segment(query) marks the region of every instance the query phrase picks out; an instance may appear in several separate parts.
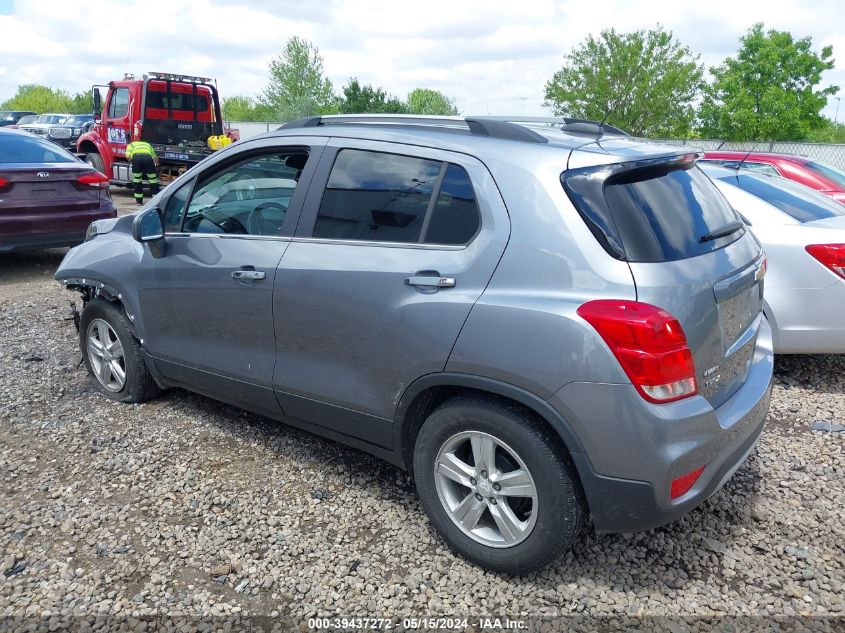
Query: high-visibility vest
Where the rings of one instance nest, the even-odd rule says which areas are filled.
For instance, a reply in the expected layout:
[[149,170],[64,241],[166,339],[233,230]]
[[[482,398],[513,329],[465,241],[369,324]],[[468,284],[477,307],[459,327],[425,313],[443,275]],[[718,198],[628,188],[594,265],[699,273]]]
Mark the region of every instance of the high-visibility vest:
[[128,144],[126,150],[126,158],[130,159],[137,154],[147,154],[154,158],[156,156],[154,148],[148,142],[142,141],[135,141]]

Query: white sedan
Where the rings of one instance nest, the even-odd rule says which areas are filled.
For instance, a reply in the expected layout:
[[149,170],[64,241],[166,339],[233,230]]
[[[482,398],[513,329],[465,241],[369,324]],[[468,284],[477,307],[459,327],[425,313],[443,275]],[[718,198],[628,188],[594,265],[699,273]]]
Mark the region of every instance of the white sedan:
[[845,206],[803,185],[777,177],[753,172],[701,165],[733,207],[742,215],[764,247],[768,260],[768,270],[764,283],[764,311],[773,329],[775,353],[845,353]]

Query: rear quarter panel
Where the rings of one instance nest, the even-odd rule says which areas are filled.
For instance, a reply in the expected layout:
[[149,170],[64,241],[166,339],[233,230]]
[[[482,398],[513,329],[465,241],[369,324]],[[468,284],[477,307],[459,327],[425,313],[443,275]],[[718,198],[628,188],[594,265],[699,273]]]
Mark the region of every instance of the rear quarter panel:
[[473,308],[451,354],[446,371],[482,376],[517,386],[545,399],[569,382],[579,380],[619,383],[627,382],[625,375],[595,331],[575,313],[577,308],[587,300],[611,297],[634,300],[636,296],[631,272],[626,263],[612,258],[603,250],[569,201],[560,182],[560,175],[566,168],[568,153],[553,147],[529,148],[519,145],[520,153],[531,154],[508,161],[485,158],[500,189],[511,219],[511,237],[497,269],[484,293]]

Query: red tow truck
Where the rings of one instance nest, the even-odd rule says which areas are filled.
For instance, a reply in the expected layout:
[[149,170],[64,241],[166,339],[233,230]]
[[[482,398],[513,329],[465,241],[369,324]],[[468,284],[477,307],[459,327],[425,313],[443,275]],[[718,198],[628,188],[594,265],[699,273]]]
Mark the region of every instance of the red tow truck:
[[[132,180],[131,167],[125,156],[131,130],[133,139],[146,141],[154,146],[160,162],[160,176],[163,181],[173,179],[223,145],[239,139],[237,130],[224,129],[219,97],[215,83],[208,78],[157,72],[150,72],[139,79],[127,74],[123,79],[92,88],[95,125],[77,141],[77,154],[99,171],[107,175],[113,184],[130,185]],[[106,89],[105,99],[101,93],[100,88]]]

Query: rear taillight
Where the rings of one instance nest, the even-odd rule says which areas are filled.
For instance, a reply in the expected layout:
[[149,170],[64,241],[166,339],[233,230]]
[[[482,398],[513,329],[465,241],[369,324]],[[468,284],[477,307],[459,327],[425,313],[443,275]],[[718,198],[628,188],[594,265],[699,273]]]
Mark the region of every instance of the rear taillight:
[[836,274],[845,280],[845,244],[832,244],[818,245],[810,245],[806,246],[807,252],[817,260]]
[[10,190],[12,185],[12,184],[8,179],[0,177],[0,193],[4,193]]
[[698,394],[694,362],[681,325],[671,314],[650,304],[626,300],[595,300],[581,305],[577,311],[578,315],[593,326],[607,344],[633,384],[645,400],[656,403],[666,403]]
[[97,171],[90,172],[87,172],[78,176],[74,183],[77,189],[83,190],[92,189],[108,188],[109,184],[109,179],[103,174]]

